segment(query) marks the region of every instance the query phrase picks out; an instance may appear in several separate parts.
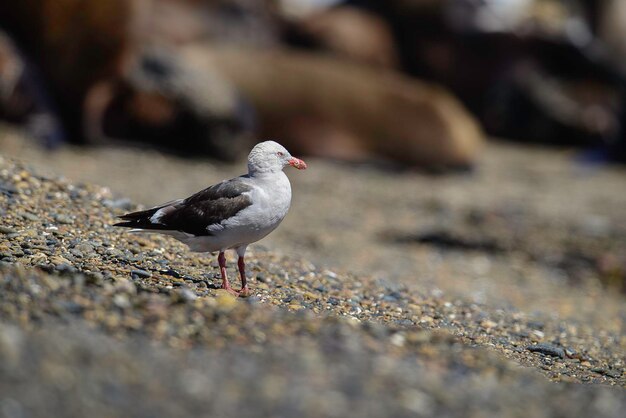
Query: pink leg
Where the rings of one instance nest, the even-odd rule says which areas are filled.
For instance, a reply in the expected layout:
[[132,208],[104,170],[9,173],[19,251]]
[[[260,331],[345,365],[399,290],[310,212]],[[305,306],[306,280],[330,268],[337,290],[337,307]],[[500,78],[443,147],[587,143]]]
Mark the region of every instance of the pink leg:
[[226,270],[226,261],[225,257],[224,252],[220,252],[218,256],[218,263],[219,263],[222,280],[222,289],[223,289],[232,294],[236,296],[238,295],[238,292],[237,292],[233,289],[231,287],[228,280]]
[[242,288],[241,289],[239,295],[245,297],[249,296],[250,295],[250,291],[247,285],[247,280],[245,270],[245,265],[244,256],[239,256],[238,261],[238,265],[241,281]]

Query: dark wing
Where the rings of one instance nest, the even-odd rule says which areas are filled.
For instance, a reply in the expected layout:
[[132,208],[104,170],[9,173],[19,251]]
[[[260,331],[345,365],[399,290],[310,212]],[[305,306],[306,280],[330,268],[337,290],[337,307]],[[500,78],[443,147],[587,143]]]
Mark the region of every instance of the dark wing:
[[[251,190],[251,186],[241,181],[240,177],[216,184],[193,195],[188,198],[146,210],[127,214],[119,217],[125,221],[113,225],[117,226],[151,230],[172,230],[185,232],[197,236],[212,234],[206,229],[210,225],[217,224],[231,217],[252,204],[251,198],[243,193]],[[157,219],[151,219],[159,212]]]

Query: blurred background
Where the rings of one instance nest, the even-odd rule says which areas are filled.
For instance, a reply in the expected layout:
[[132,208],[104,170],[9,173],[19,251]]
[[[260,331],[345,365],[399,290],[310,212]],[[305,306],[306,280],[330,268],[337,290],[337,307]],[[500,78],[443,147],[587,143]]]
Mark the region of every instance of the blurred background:
[[[242,160],[255,142],[271,138],[283,143],[294,155],[313,158],[307,173],[289,173],[294,183],[294,207],[284,225],[264,245],[326,265],[398,283],[416,283],[427,291],[442,291],[504,306],[602,318],[620,311],[626,286],[626,173],[620,164],[626,160],[626,2],[618,0],[351,0],[26,0],[0,3],[0,118],[0,152],[27,160],[39,169],[109,186],[115,191],[147,206],[188,194],[242,171]],[[130,208],[130,200],[120,199],[115,205]]]
[[467,167],[477,161],[485,134],[526,142],[579,146],[592,161],[624,161],[624,81],[626,73],[626,6],[622,1],[558,0],[393,0],[384,2],[361,0],[135,0],[129,1],[29,0],[0,4],[0,117],[21,124],[43,146],[54,148],[64,143],[107,144],[123,141],[141,143],[178,153],[230,161],[242,156],[259,137],[279,137],[293,152],[355,161],[384,160],[405,165],[434,168]]

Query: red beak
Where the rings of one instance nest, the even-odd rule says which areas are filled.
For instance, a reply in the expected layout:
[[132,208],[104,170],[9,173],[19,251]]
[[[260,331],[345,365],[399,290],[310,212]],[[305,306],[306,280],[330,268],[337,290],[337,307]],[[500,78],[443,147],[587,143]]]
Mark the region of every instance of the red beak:
[[288,161],[289,165],[290,165],[300,170],[304,169],[308,168],[307,167],[306,163],[303,160],[293,157]]

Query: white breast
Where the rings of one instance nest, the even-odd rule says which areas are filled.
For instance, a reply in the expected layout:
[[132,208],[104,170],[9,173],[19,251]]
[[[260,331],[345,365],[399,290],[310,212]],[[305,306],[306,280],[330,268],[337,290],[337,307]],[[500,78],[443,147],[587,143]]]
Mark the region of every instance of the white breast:
[[291,188],[290,183],[286,175],[282,171],[275,173],[269,173],[260,177],[247,179],[253,187],[248,193],[253,203],[232,217],[219,224],[213,225],[208,228],[212,235],[208,236],[189,238],[183,241],[194,251],[210,252],[232,248],[258,241],[277,228],[286,215],[290,207],[291,199]]

